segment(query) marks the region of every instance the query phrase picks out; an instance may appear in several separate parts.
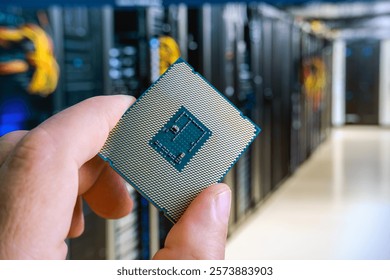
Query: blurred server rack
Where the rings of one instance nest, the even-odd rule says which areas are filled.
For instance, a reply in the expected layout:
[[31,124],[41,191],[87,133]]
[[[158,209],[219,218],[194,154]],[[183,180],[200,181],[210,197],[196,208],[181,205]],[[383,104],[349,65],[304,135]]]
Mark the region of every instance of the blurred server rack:
[[261,116],[262,121],[260,124],[262,128],[262,132],[260,136],[262,139],[262,144],[261,148],[262,152],[261,157],[261,167],[262,173],[261,180],[261,184],[264,195],[266,196],[271,192],[272,186],[272,157],[271,153],[272,143],[272,131],[273,127],[272,108],[273,91],[272,82],[272,39],[273,31],[272,33],[273,20],[265,15],[264,16],[264,9],[268,8],[263,5],[257,8],[261,18],[262,28],[262,44],[260,49],[261,53],[260,55],[263,59],[260,61],[262,74],[262,96],[258,98],[262,101]]
[[[14,72],[11,70],[13,61],[21,61],[28,64],[26,60],[26,53],[36,48],[31,39],[16,40],[9,38],[9,42],[6,36],[2,38],[3,42],[0,47],[0,61],[2,65],[11,65],[7,70],[7,67],[2,67],[0,74],[0,137],[14,130],[29,130],[36,126],[52,115],[55,109],[54,102],[55,95],[51,94],[43,96],[42,95],[29,93],[28,88],[32,80],[33,72],[29,65],[27,71],[18,71]],[[38,26],[44,34],[50,38],[53,34],[52,26],[48,20],[48,14],[47,9],[25,9],[17,7],[0,8],[0,27],[6,30],[18,30],[22,25],[31,24]]]
[[103,90],[103,72],[100,67],[103,65],[102,10],[97,8],[87,8],[83,7],[67,8],[62,8],[56,7],[50,9],[50,19],[53,25],[54,35],[53,39],[58,60],[61,72],[60,82],[55,93],[56,99],[55,98],[56,112],[64,109],[90,97],[102,94]]
[[325,80],[323,101],[323,105],[321,106],[322,110],[321,123],[321,134],[320,141],[323,142],[327,139],[330,134],[331,126],[331,118],[332,110],[331,106],[332,102],[332,71],[333,67],[332,63],[333,51],[332,43],[329,39],[325,39],[324,47],[322,53],[322,57],[324,62]]
[[[304,115],[303,119],[304,129],[303,136],[306,140],[302,141],[303,149],[303,157],[305,161],[311,154],[312,148],[312,143],[313,123],[314,121],[312,107],[312,100],[309,94],[309,90],[304,86],[303,91],[304,96],[303,103]],[[312,53],[311,38],[311,34],[307,32],[303,32],[301,39],[302,41],[301,45],[302,51],[302,69],[301,67],[302,75],[302,82],[305,86],[306,77],[305,76],[305,64],[310,58]]]
[[149,71],[150,67],[149,52],[148,50],[151,24],[148,20],[148,8],[132,8],[113,10],[106,7],[107,13],[106,25],[109,29],[106,33],[111,37],[106,39],[112,44],[106,48],[106,52],[108,55],[106,62],[108,65],[106,73],[107,87],[108,85],[107,94],[125,94],[137,97],[150,85]]
[[257,27],[260,31],[258,36],[259,46],[253,44],[252,57],[256,57],[258,61],[252,61],[252,67],[256,72],[253,76],[253,80],[256,90],[256,101],[258,109],[260,124],[263,130],[259,141],[261,145],[261,151],[260,155],[254,155],[254,158],[259,157],[261,170],[261,192],[263,197],[267,196],[289,173],[290,127],[290,79],[292,68],[290,53],[291,49],[290,32],[293,21],[288,15],[270,6],[263,4],[252,4],[250,7],[252,24],[252,28]]
[[[253,71],[251,55],[250,31],[249,27],[248,8],[246,5],[240,5],[236,10],[237,15],[236,28],[237,37],[235,42],[236,58],[235,69],[236,85],[235,94],[237,107],[247,116],[253,120],[255,113],[256,102],[253,79]],[[252,194],[256,194],[257,186],[260,181],[255,181],[257,178],[253,176],[252,168],[255,163],[253,146],[250,146],[237,163],[236,178],[237,176],[237,198],[239,202],[237,210],[237,217],[245,217],[256,201]]]
[[141,250],[146,246],[142,244],[148,244],[148,240],[142,240],[142,234],[139,213],[142,209],[139,205],[140,201],[134,188],[129,185],[126,185],[133,200],[133,208],[131,213],[125,217],[117,220],[108,220],[106,226],[107,259],[132,259],[134,260],[142,258],[142,254],[146,254]]
[[379,125],[379,88],[380,51],[380,40],[376,39],[352,40],[346,42],[346,87],[345,85],[346,94],[346,123],[349,124],[372,125]]
[[326,67],[324,53],[331,51],[326,46],[326,39],[315,35],[310,30],[302,33],[302,70],[301,68],[304,99],[305,114],[304,119],[306,141],[302,141],[306,146],[305,148],[304,159],[308,158],[316,148],[324,139],[322,131],[323,131],[322,126],[326,125],[327,121],[322,121],[323,117],[329,118],[329,114],[330,106],[327,102],[329,102],[330,94],[329,90],[330,81],[328,73],[331,69]]
[[291,119],[291,158],[290,162],[291,166],[291,172],[294,172],[304,160],[302,156],[302,148],[301,141],[305,140],[305,138],[301,137],[303,128],[303,111],[302,102],[303,98],[302,93],[301,72],[300,71],[302,63],[301,54],[301,30],[298,24],[294,23],[292,27],[291,39],[292,41],[291,47],[292,65],[293,63],[292,70],[293,69],[291,77]]
[[272,123],[273,127],[271,136],[272,140],[271,150],[272,156],[272,188],[276,188],[289,175],[290,169],[290,127],[291,123],[290,108],[290,96],[291,54],[291,30],[292,20],[285,14],[279,14],[273,19],[272,56],[272,86],[273,90],[272,109]]
[[[259,12],[259,8],[257,4],[252,4],[248,6],[248,26],[250,50],[250,63],[252,74],[253,98],[253,107],[251,108],[252,112],[251,116],[253,121],[260,126],[263,126],[263,107],[264,99],[263,92],[264,94],[263,85],[263,64],[262,66],[263,58],[263,41],[262,18]],[[263,151],[262,147],[264,141],[262,137],[257,137],[251,147],[252,155],[251,167],[252,185],[252,190],[251,194],[252,200],[252,206],[255,207],[260,204],[266,193],[262,188],[262,180],[264,175],[262,159]]]

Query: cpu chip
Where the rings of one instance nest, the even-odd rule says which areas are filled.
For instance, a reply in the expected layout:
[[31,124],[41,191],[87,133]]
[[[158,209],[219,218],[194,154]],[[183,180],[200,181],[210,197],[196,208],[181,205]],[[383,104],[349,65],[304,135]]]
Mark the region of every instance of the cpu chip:
[[247,118],[199,74],[195,72],[189,64],[182,59],[178,59],[125,113],[110,134],[99,155],[105,160],[129,183],[161,211],[173,222],[177,222],[194,198],[203,190],[211,185],[221,181],[226,174],[258,134],[260,130],[252,121]]

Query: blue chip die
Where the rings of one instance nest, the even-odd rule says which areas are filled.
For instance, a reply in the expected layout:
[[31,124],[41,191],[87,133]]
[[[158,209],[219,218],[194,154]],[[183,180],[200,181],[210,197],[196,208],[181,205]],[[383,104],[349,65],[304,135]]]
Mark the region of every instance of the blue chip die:
[[169,162],[179,171],[183,171],[183,170],[187,164],[196,153],[211,136],[212,132],[182,105],[179,109],[152,139],[149,143],[155,150]]

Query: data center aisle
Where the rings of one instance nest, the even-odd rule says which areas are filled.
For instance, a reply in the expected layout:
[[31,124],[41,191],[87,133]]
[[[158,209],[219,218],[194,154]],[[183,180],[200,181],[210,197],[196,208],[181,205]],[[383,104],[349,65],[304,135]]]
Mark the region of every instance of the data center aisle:
[[329,138],[296,173],[277,190],[229,239],[226,254],[227,259],[390,259],[390,130],[377,127],[354,127],[334,128]]

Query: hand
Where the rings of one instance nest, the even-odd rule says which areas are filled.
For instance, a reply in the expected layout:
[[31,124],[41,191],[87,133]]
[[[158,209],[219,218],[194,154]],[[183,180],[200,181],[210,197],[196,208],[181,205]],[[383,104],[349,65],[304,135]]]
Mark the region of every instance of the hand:
[[[132,207],[132,202],[121,177],[96,155],[106,141],[109,131],[113,128],[127,108],[134,102],[134,98],[127,96],[100,96],[82,102],[52,117],[31,131],[19,131],[10,133],[0,138],[0,259],[64,259],[68,250],[64,240],[68,237],[76,237],[83,233],[84,225],[82,206],[83,200],[87,202],[92,210],[104,218],[119,218],[129,213]],[[172,229],[167,238],[165,248],[158,252],[154,258],[189,259],[220,259],[224,257],[224,252],[230,206],[230,190],[225,184],[216,184],[203,191],[193,202],[180,220]]]

